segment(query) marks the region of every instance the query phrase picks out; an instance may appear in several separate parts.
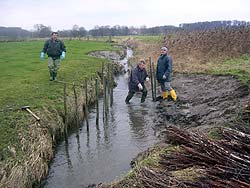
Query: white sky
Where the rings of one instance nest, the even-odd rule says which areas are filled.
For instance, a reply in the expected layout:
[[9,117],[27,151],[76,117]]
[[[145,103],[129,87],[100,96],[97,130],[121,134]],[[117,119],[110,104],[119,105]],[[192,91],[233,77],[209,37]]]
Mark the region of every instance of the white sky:
[[51,26],[52,30],[57,30],[72,29],[73,25],[76,24],[88,30],[93,29],[96,25],[103,26],[108,25],[112,26],[116,25],[125,26],[132,26],[139,27],[145,25],[148,27],[168,25],[173,25],[177,26],[182,23],[190,23],[202,21],[233,20],[246,21],[250,21],[250,0],[67,0],[0,0],[0,26],[10,27],[14,26],[29,30],[34,29],[34,24],[42,24],[46,26]]

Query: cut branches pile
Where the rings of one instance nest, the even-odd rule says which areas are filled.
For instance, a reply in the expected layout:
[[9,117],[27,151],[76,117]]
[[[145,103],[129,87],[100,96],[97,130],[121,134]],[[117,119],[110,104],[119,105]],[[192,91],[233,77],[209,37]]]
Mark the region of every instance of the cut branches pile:
[[[202,188],[206,187],[221,188],[236,188],[234,187],[243,188],[250,188],[250,135],[240,131],[229,128],[223,128],[219,129],[219,133],[221,134],[223,139],[219,140],[214,140],[210,139],[205,135],[201,133],[191,133],[173,126],[167,128],[166,134],[167,142],[180,145],[180,149],[174,152],[161,154],[159,163],[161,164],[160,170],[155,171],[149,168],[142,168],[138,176],[141,183],[142,187],[152,187],[156,188],[171,187],[198,187]],[[187,171],[188,168],[190,170],[183,177],[183,172]]]

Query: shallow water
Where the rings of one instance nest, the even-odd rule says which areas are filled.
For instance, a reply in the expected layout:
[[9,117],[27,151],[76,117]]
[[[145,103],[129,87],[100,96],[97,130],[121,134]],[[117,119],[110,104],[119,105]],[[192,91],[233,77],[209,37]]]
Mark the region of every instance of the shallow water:
[[[81,128],[71,133],[68,139],[68,144],[64,141],[57,146],[56,153],[54,158],[51,164],[48,178],[44,181],[44,188],[82,188],[87,186],[90,184],[97,184],[101,182],[110,182],[120,177],[125,174],[131,169],[130,162],[139,153],[146,150],[158,141],[156,134],[152,127],[155,120],[157,120],[157,115],[155,105],[152,101],[150,94],[150,91],[145,103],[140,104],[140,100],[141,94],[136,95],[132,98],[131,103],[132,104],[126,105],[124,101],[127,95],[128,89],[126,75],[122,75],[115,78],[118,85],[114,90],[114,98],[113,107],[109,109],[109,113],[108,118],[105,124],[103,123],[102,112],[102,98],[99,102],[100,115],[99,126],[96,126],[96,113],[95,109],[90,109],[89,120],[89,132],[88,132],[84,121]],[[128,58],[132,56],[132,52],[129,48],[127,51],[127,57],[120,62],[126,65]]]

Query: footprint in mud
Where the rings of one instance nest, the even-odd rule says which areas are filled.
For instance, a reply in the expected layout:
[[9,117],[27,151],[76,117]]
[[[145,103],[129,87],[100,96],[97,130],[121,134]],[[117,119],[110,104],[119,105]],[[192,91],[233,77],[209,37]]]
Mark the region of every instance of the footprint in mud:
[[159,116],[160,116],[163,122],[174,123],[174,124],[183,125],[181,126],[185,125],[185,127],[189,125],[196,126],[200,124],[198,120],[199,120],[199,115],[195,114],[192,114],[189,108],[190,108],[190,103],[189,105],[188,101],[178,98],[178,100],[174,102],[174,101],[170,99],[166,100],[160,100],[160,101],[156,108],[158,109]]

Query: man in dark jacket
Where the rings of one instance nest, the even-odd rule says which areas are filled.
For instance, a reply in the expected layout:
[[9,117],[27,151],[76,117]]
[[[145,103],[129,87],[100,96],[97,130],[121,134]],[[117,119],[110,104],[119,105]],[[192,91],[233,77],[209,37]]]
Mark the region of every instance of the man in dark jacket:
[[44,47],[40,55],[40,59],[44,59],[44,54],[47,53],[48,57],[48,66],[50,74],[50,81],[56,80],[57,72],[59,68],[60,64],[60,56],[63,60],[65,57],[66,48],[63,42],[56,37],[58,37],[58,33],[56,32],[52,32],[51,37],[50,39],[45,42]]
[[166,53],[168,53],[168,49],[166,47],[162,47],[161,50],[161,54],[159,58],[158,57],[157,65],[156,76],[159,83],[161,87],[163,100],[168,98],[168,90],[170,93],[170,95],[175,102],[177,98],[177,96],[174,89],[172,88],[170,84],[170,80],[172,69],[172,58]]
[[133,69],[130,76],[129,85],[129,91],[127,96],[125,100],[126,104],[129,104],[130,99],[132,98],[136,91],[137,92],[142,92],[141,102],[142,104],[145,100],[147,95],[147,90],[144,84],[145,81],[149,81],[149,78],[147,72],[145,68],[145,61],[141,59],[137,66]]

